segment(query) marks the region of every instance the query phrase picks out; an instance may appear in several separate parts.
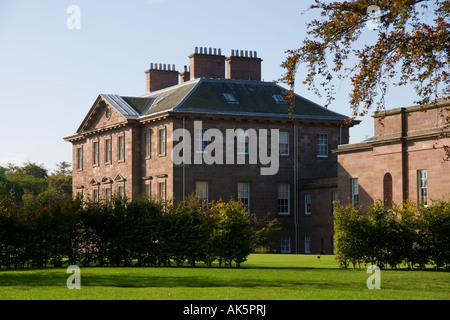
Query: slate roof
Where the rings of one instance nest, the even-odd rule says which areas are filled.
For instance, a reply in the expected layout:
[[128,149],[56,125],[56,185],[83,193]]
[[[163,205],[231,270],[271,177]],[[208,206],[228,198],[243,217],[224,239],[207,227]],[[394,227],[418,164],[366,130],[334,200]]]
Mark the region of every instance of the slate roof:
[[[286,94],[287,90],[273,82],[248,81],[221,79],[202,79],[196,87],[174,111],[227,114],[246,115],[259,115],[283,117],[289,116],[288,104],[284,103],[279,103],[275,100],[274,95],[283,96]],[[334,112],[298,95],[295,95],[295,107],[293,111],[293,117],[298,118],[313,118],[343,120],[348,118],[347,116]],[[238,103],[229,103],[223,94],[232,94]]]
[[[182,112],[211,114],[250,115],[255,115],[279,117],[290,117],[287,104],[276,100],[275,95],[284,96],[287,90],[273,82],[249,81],[242,80],[197,78],[177,85],[136,97],[122,96],[114,94],[100,94],[84,121],[86,121],[99,99],[104,99],[107,103],[123,115],[125,119],[137,119],[165,112]],[[292,114],[293,118],[318,119],[344,120],[348,117],[325,108],[299,95],[295,95],[295,107]],[[232,94],[238,103],[232,103],[228,102],[224,94]],[[77,132],[81,129],[83,123]]]

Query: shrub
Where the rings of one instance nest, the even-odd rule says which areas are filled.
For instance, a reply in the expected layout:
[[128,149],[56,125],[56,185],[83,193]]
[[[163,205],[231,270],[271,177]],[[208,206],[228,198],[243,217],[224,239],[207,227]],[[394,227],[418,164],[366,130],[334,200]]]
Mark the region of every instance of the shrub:
[[338,203],[334,215],[336,257],[340,266],[346,268],[351,262],[354,266],[362,262],[375,264],[382,268],[388,266],[395,268],[402,263],[406,263],[411,267],[417,266],[423,269],[427,263],[432,263],[438,268],[450,266],[450,201],[435,201],[427,207],[418,207],[410,202],[405,202],[401,207],[394,205],[392,209],[385,208],[379,200],[366,210],[357,210],[350,205],[344,207]]

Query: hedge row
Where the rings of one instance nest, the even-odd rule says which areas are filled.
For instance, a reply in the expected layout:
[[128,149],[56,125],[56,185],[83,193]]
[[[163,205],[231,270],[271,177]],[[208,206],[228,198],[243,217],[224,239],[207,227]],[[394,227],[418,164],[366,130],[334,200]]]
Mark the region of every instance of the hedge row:
[[60,199],[54,195],[43,194],[38,196],[25,195],[23,205],[19,206],[7,196],[0,197],[0,267],[35,267],[60,266],[64,263],[86,266],[132,266],[153,266],[188,263],[193,267],[198,260],[210,264],[215,261],[228,266],[233,262],[238,266],[244,261],[252,250],[253,240],[258,232],[253,229],[250,216],[244,213],[245,209],[242,203],[234,201],[211,203],[205,211],[194,198],[176,205],[162,205],[157,202],[140,199],[129,202],[116,198],[109,205],[89,203],[82,205],[78,199]]
[[450,201],[436,201],[431,205],[418,207],[412,203],[406,203],[402,206],[394,206],[390,209],[384,207],[381,202],[377,202],[366,210],[355,210],[351,205],[344,207],[338,204],[335,211],[335,239],[336,257],[341,267],[347,268],[351,262],[354,266],[361,263],[378,265],[380,268],[387,267],[395,268],[405,263],[411,268],[423,268],[428,264],[432,264],[437,268],[450,267]]

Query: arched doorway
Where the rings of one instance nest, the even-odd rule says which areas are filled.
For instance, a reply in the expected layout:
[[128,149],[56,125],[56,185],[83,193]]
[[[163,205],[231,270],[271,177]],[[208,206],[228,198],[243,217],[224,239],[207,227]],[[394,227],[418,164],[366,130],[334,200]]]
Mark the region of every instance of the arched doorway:
[[390,173],[386,173],[384,176],[383,181],[383,203],[386,208],[392,208],[392,192],[393,188],[392,181],[392,177]]

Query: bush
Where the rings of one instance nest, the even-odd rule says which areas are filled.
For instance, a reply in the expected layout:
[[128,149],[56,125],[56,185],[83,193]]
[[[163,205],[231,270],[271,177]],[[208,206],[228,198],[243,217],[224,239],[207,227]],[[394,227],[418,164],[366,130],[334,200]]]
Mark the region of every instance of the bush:
[[377,265],[382,268],[388,266],[395,268],[404,262],[412,268],[415,267],[424,268],[426,264],[434,264],[435,268],[450,267],[450,202],[438,201],[427,207],[418,207],[410,202],[405,202],[402,207],[394,205],[392,209],[385,208],[379,200],[366,210],[357,210],[350,205],[345,207],[337,203],[335,214],[335,236],[336,257],[340,266],[345,268],[352,264],[369,263]]
[[[198,199],[192,197],[175,205],[167,204],[163,206],[157,201],[141,199],[130,201],[116,197],[110,204],[91,202],[64,196],[57,192],[45,191],[36,196],[30,192],[25,192],[20,203],[16,202],[13,196],[5,192],[0,193],[0,267],[14,268],[28,266],[34,267],[61,266],[65,263],[87,266],[93,265],[128,266],[132,265],[145,266],[169,265],[173,262],[180,266],[187,262],[193,267],[197,261],[203,261],[210,265],[216,260],[230,267],[233,261],[237,267],[244,262],[254,246],[254,235],[265,233],[252,227],[249,214],[246,214],[243,204],[235,201],[211,203],[208,210],[198,204]],[[260,221],[259,225],[267,227],[273,223]]]

